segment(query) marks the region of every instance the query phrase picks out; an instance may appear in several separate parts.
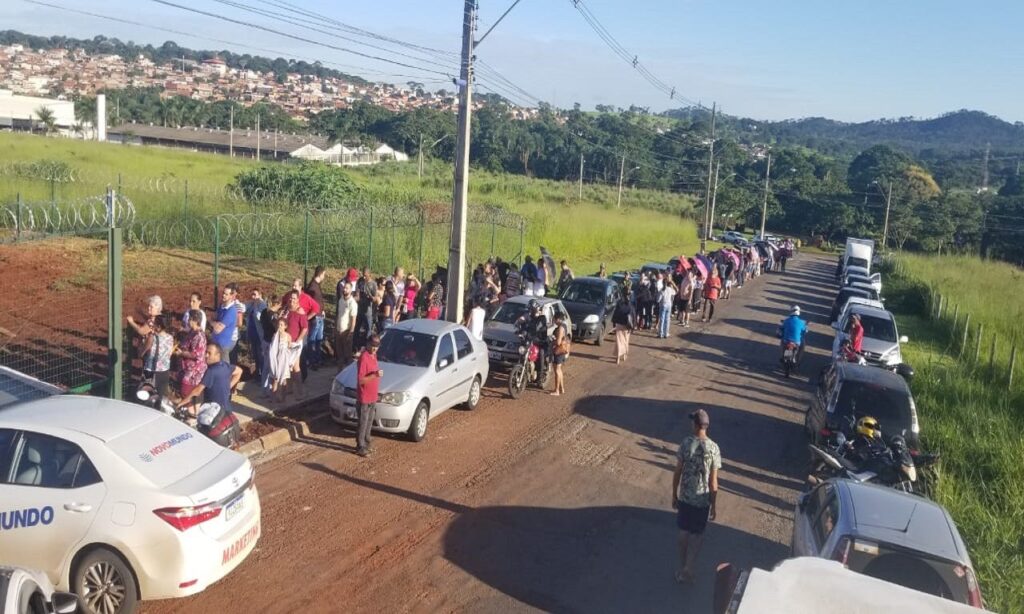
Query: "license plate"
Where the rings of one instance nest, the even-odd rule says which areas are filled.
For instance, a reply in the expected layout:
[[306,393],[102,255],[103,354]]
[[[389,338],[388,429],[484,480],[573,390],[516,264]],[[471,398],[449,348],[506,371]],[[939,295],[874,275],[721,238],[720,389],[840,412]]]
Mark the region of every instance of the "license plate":
[[224,513],[225,521],[229,521],[243,509],[244,505],[244,493],[230,502],[225,507],[225,511]]
[[495,352],[491,351],[493,352],[489,352],[489,359],[494,360],[501,360],[501,355],[499,352]]

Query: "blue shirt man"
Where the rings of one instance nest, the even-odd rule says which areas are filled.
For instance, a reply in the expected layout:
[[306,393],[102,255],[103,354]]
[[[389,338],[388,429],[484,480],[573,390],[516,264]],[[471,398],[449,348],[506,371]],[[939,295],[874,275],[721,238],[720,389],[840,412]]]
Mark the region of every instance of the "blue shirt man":
[[234,337],[238,322],[238,310],[237,305],[233,302],[224,302],[218,309],[216,313],[216,322],[224,326],[218,331],[216,326],[212,335],[212,340],[223,348],[229,353],[235,342]]
[[203,377],[202,382],[205,402],[217,403],[223,409],[227,411],[233,411],[231,404],[231,379],[234,367],[226,362],[221,361],[213,364],[209,364],[206,372]]
[[792,342],[798,345],[802,345],[804,335],[807,329],[807,323],[799,317],[800,311],[798,307],[794,307],[791,315],[782,322],[782,338],[783,342]]

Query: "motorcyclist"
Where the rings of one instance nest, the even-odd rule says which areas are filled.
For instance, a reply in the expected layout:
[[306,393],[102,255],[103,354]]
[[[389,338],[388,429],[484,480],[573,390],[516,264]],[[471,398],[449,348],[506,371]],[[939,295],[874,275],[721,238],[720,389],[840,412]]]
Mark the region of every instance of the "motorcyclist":
[[807,322],[799,317],[801,312],[799,305],[794,305],[791,310],[789,317],[782,321],[781,326],[781,347],[784,355],[786,347],[788,343],[793,343],[797,345],[798,349],[796,359],[798,364],[804,351],[805,335],[807,328]]
[[877,419],[871,416],[864,416],[857,420],[855,428],[855,437],[847,444],[850,451],[846,456],[862,463],[885,451],[886,446],[883,440],[881,427]]
[[545,362],[545,357],[549,344],[547,320],[539,301],[535,299],[531,299],[528,304],[529,314],[520,319],[519,329],[526,335],[526,339],[536,345],[538,350],[535,373],[542,379],[542,375]]

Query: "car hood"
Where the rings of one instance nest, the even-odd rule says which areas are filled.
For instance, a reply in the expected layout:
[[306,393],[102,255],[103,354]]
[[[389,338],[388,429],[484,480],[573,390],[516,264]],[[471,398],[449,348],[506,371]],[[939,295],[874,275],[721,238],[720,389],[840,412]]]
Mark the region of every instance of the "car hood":
[[862,343],[862,350],[868,352],[879,354],[883,354],[898,346],[898,342],[884,341],[867,337],[864,337]]
[[563,301],[563,304],[568,313],[571,320],[575,323],[582,323],[584,318],[589,315],[602,315],[604,310],[602,306],[589,303],[581,302]]
[[487,322],[484,327],[483,335],[485,340],[497,340],[507,342],[513,342],[518,340],[514,325],[493,320]]
[[[416,367],[381,361],[378,366],[384,372],[379,389],[379,393],[398,392],[410,390],[426,375],[428,368]],[[356,388],[356,377],[358,366],[357,362],[349,365],[335,378],[341,385],[347,388]]]

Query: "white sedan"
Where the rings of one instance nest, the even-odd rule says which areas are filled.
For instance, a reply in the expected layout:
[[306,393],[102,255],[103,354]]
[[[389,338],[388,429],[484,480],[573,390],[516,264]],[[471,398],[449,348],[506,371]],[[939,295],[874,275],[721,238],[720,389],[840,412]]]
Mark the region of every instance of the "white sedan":
[[78,594],[83,612],[90,614],[117,614],[134,612],[140,600],[179,597],[198,593],[233,570],[250,554],[260,536],[260,505],[249,460],[237,453],[223,448],[173,418],[140,406],[96,397],[56,396],[0,408],[0,563],[41,570],[57,588]]
[[[480,401],[482,386],[488,376],[489,369],[487,348],[483,341],[473,338],[469,330],[460,325],[438,320],[415,319],[398,323],[383,334],[377,354],[379,366],[383,373],[380,385],[373,430],[391,433],[404,433],[413,441],[421,441],[426,433],[428,421],[454,405],[462,403],[469,409],[474,409]],[[339,424],[355,427],[358,423],[356,411],[356,387],[358,361],[347,367],[335,378],[330,395],[331,416]]]

